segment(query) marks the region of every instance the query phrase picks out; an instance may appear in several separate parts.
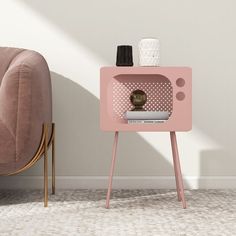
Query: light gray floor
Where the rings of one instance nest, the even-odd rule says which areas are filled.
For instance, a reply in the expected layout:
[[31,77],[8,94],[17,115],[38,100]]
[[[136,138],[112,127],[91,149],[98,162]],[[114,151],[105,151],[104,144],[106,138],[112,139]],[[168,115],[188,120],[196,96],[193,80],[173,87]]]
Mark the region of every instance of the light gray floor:
[[82,236],[128,236],[132,235],[143,236],[164,236],[187,235],[191,236],[218,235],[227,235],[231,236],[236,235],[236,190],[208,190],[186,191],[186,195],[188,207],[185,211],[177,200],[175,190],[117,190],[113,191],[113,198],[111,202],[111,209],[105,209],[105,190],[72,190],[60,191],[54,196],[49,196],[50,200],[48,209],[43,207],[42,196],[42,191],[15,191],[0,191],[0,235],[45,236],[49,235]]

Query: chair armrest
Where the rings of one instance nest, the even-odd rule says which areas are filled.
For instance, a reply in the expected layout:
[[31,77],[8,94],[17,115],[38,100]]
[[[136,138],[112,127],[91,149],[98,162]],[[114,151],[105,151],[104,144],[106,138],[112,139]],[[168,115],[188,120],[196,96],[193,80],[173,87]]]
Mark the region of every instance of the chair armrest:
[[16,141],[16,160],[23,158],[32,158],[37,148],[40,141],[42,129],[42,124],[45,122],[49,123],[52,119],[51,108],[52,110],[51,97],[51,83],[49,71],[47,64],[41,55],[33,51],[25,50],[14,59],[3,77],[0,89],[0,118]]

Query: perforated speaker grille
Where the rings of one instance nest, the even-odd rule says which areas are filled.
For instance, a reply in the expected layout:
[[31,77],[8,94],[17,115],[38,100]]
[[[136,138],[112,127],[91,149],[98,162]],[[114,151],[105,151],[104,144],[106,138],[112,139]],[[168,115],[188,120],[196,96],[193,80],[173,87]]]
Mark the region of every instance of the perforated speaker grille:
[[169,111],[171,116],[173,105],[173,89],[170,81],[167,78],[167,80],[152,82],[128,82],[114,81],[112,85],[113,89],[112,88],[113,94],[113,114],[115,118],[123,119],[125,111],[132,110],[133,106],[130,101],[130,95],[132,91],[139,89],[144,91],[147,95],[147,101],[143,108],[147,111]]

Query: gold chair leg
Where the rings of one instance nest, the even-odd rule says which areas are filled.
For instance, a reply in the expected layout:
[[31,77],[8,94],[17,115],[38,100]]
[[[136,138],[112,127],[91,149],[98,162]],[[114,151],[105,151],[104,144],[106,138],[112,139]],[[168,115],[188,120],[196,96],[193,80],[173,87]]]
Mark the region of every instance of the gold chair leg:
[[52,136],[53,134],[52,138],[53,136],[52,141],[52,194],[55,194],[55,125],[53,122],[52,127],[52,133],[53,131]]
[[46,124],[44,124],[44,207],[47,207],[48,205],[48,155],[47,151],[48,143],[48,125]]

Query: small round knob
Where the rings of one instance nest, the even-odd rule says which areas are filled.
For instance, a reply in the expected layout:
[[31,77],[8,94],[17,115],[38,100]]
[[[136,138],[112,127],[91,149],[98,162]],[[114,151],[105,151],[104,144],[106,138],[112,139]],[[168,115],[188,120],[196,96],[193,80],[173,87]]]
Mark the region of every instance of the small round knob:
[[181,101],[185,99],[185,94],[182,92],[178,92],[176,95],[177,100]]
[[176,85],[179,87],[183,87],[185,84],[185,80],[182,78],[178,78],[176,81]]

